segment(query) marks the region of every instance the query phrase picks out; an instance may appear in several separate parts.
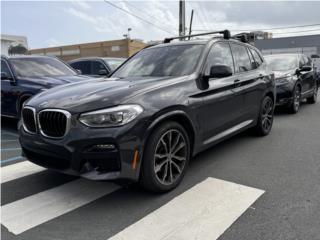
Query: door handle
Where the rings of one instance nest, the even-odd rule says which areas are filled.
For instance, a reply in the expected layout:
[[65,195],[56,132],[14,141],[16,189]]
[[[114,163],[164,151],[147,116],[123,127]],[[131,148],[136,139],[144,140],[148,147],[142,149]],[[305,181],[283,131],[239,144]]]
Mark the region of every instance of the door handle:
[[238,79],[234,80],[234,83],[239,83],[240,81],[241,80]]

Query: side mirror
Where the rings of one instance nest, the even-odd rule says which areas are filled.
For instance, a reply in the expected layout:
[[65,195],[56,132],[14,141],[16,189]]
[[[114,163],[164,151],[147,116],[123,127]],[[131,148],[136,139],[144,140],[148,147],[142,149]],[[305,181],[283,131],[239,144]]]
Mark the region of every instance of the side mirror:
[[1,80],[13,80],[11,76],[10,76],[5,72],[1,72]]
[[231,68],[232,67],[230,67],[226,65],[215,65],[210,68],[210,74],[209,78],[222,78],[232,76],[233,72]]
[[99,70],[99,75],[107,75],[107,73],[108,75],[107,70],[103,69],[101,70]]
[[78,74],[81,75],[82,75],[82,71],[79,69],[75,69]]
[[297,73],[305,72],[313,70],[312,69],[312,67],[310,66],[302,66],[301,68],[297,70]]

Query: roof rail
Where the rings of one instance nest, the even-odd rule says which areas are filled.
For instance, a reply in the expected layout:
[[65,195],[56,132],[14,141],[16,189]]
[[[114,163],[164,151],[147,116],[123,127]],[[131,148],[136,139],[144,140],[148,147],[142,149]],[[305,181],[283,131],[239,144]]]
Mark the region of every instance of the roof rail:
[[249,43],[249,39],[251,38],[251,33],[238,33],[240,34],[233,35],[232,38],[236,40],[240,41],[244,43]]
[[228,30],[224,30],[222,31],[218,31],[203,33],[196,34],[190,35],[181,36],[169,38],[165,38],[163,42],[164,43],[170,43],[172,40],[179,39],[189,38],[190,40],[190,37],[201,36],[215,34],[222,34],[225,40],[226,39],[230,39],[231,37],[230,31]]

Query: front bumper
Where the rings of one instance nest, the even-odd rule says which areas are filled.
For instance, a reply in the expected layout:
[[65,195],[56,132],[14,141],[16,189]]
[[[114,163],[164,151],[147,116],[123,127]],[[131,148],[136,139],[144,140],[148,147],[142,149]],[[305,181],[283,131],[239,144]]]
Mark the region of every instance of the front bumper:
[[[73,125],[65,137],[61,139],[55,139],[44,137],[40,133],[34,134],[27,133],[21,125],[19,128],[19,139],[22,149],[23,155],[32,162],[38,165],[61,172],[94,180],[108,180],[121,179],[138,180],[143,149],[143,141],[146,137],[149,122],[141,120],[135,121],[123,126],[114,128],[90,128],[83,125],[77,121],[72,121]],[[134,159],[136,150],[138,154],[138,158]],[[102,146],[109,146],[106,148],[99,148]]]
[[291,82],[287,82],[283,83],[276,83],[276,105],[279,106],[288,105],[292,103],[293,99],[293,94],[294,84]]

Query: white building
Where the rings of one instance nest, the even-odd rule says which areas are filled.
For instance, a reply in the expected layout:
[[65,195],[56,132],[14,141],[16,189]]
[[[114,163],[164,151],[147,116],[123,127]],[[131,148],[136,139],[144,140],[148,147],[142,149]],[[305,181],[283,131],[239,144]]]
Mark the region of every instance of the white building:
[[11,35],[1,34],[1,55],[8,55],[8,50],[11,45],[16,45],[21,44],[28,49],[28,45],[27,38],[28,37],[22,36]]

